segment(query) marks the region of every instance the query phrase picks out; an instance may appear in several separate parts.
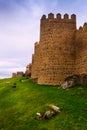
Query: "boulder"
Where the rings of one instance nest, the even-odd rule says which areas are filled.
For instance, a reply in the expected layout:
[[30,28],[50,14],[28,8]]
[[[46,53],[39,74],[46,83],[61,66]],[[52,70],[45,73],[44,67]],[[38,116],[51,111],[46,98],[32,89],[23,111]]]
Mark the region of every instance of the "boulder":
[[51,105],[50,108],[52,110],[56,113],[59,113],[60,112],[60,108],[54,105]]
[[42,117],[41,113],[37,112],[36,114],[36,118],[37,120],[41,120],[42,118]]
[[67,89],[72,87],[75,86],[75,81],[73,80],[67,80],[69,81],[64,81],[63,85],[62,83],[60,87],[63,89]]
[[50,108],[41,115],[41,113],[37,112],[36,114],[36,118],[37,120],[48,119],[53,118],[51,117],[58,115],[56,114],[60,113],[60,108],[54,105],[52,105],[48,107]]
[[87,74],[81,74],[79,75],[74,75],[67,77],[64,81],[60,86],[62,89],[67,89],[73,87],[77,85],[87,85]]
[[47,110],[43,116],[44,119],[48,119],[53,117],[55,114],[55,112],[51,110],[48,110],[48,112]]

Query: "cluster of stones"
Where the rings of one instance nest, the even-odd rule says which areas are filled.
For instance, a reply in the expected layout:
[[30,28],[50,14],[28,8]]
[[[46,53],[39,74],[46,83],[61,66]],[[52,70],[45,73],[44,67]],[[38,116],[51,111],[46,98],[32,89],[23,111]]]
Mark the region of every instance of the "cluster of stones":
[[56,17],[57,18],[54,18],[54,14],[50,13],[46,19],[46,15],[43,15],[41,19],[40,28],[40,41],[35,43],[35,46],[34,53],[32,56],[32,62],[30,66],[33,66],[29,69],[27,69],[27,72],[31,73],[31,78],[33,79],[37,79],[37,83],[40,84],[56,85],[60,85],[64,80],[66,77],[74,75],[86,73],[87,74],[87,32],[87,23],[84,24],[82,28],[81,26],[77,31],[76,26],[76,15],[74,14],[73,13],[69,19],[69,17],[68,13],[67,15],[66,13],[62,19],[61,14],[57,14]]
[[75,86],[80,85],[87,85],[87,74],[82,74],[80,75],[74,75],[66,78],[65,81],[59,86],[63,89],[68,89]]
[[48,107],[50,108],[50,109],[46,111],[46,112],[42,114],[39,112],[36,113],[36,119],[39,120],[45,119],[49,119],[55,116],[59,113],[60,113],[60,108],[54,105],[52,105]]

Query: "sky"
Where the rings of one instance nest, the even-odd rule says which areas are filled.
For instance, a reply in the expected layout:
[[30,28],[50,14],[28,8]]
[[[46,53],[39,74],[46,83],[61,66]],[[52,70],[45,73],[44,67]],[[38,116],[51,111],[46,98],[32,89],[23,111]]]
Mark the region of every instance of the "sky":
[[47,15],[51,12],[55,14],[60,13],[62,14],[62,16],[66,13],[70,14],[68,15],[75,14],[77,15],[77,28],[78,28],[84,24],[84,22],[87,22],[87,0],[0,0],[0,79],[2,78],[11,77],[12,72],[23,71],[27,70],[26,69],[27,64],[31,63],[32,59],[32,55],[34,52],[34,43],[38,41],[39,41],[40,33],[40,19],[44,13],[45,14]]

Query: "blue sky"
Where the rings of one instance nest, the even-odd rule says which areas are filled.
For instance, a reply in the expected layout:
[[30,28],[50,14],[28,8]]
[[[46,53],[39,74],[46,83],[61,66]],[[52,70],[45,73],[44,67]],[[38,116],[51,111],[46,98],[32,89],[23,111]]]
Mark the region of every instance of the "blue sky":
[[32,54],[34,50],[34,43],[37,41],[39,41],[40,19],[43,14],[47,14],[46,15],[51,12],[55,14],[60,13],[63,15],[66,13],[67,13],[70,15],[74,13],[77,15],[77,27],[78,27],[84,24],[84,22],[87,22],[87,0],[0,0],[0,78],[11,76],[11,73],[19,70],[21,71],[23,70],[24,71],[26,66],[30,61],[31,63]]

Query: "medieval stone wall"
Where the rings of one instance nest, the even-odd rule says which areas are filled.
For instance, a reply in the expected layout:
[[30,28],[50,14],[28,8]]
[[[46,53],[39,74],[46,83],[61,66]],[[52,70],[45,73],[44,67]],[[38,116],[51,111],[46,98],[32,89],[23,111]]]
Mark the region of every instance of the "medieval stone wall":
[[84,27],[80,27],[79,30],[76,31],[76,38],[75,43],[75,47],[76,51],[75,49],[76,53],[76,72],[77,74],[81,74],[86,73],[87,75],[87,23],[86,23],[82,26]]
[[65,14],[63,19],[61,18],[61,14],[57,14],[55,19],[54,16],[51,12],[49,15],[48,13],[48,17],[47,19],[45,15],[43,15],[41,21],[40,40],[41,48],[42,60],[43,58],[41,65],[42,63],[40,70],[40,74],[38,78],[38,83],[41,84],[52,84],[57,85],[55,84],[60,84],[66,76],[72,75],[74,71],[74,69],[72,71],[72,68],[74,68],[74,62],[73,63],[74,55],[74,36],[76,35],[74,35],[76,28],[76,16],[74,15],[71,16],[71,18],[70,20],[68,14]]
[[12,73],[12,78],[19,77],[23,77],[24,75],[25,74],[21,71],[16,72],[18,73]]
[[[69,15],[67,14],[64,15],[62,19],[61,14],[57,14],[55,18],[54,15],[55,14],[49,13],[47,19],[45,15],[42,16],[40,26],[40,39],[39,43],[35,43],[35,49],[34,53],[32,57],[32,63],[31,78],[37,78],[38,80],[38,84],[42,84],[57,85],[61,84],[66,77],[76,74],[80,73],[84,73],[86,72],[87,58],[87,53],[86,49],[87,37],[87,27],[85,23],[82,29],[81,27],[78,31],[76,28],[76,15],[72,14],[70,18],[69,19]],[[84,55],[84,59],[83,57]]]
[[39,47],[40,49],[39,44],[37,41],[35,44],[35,48],[34,49],[35,51],[33,55],[32,56],[32,66],[31,75],[32,73],[31,78],[38,78],[40,66],[40,51]]

